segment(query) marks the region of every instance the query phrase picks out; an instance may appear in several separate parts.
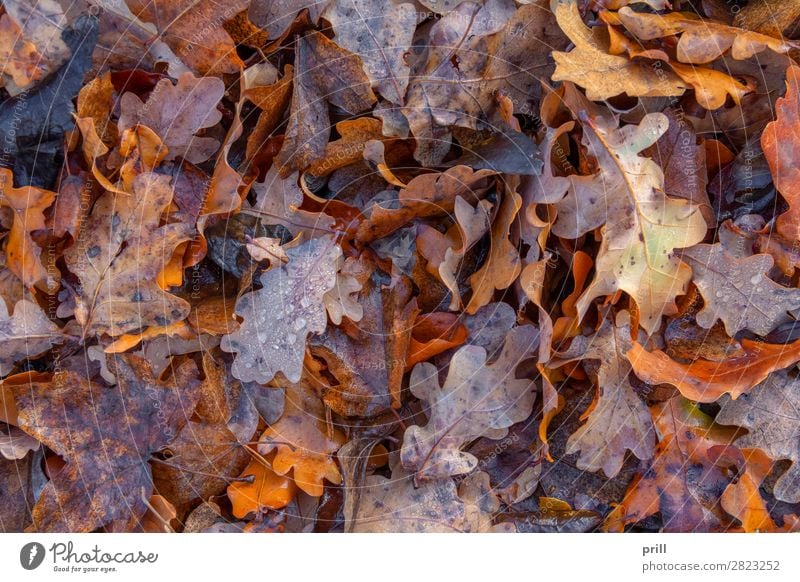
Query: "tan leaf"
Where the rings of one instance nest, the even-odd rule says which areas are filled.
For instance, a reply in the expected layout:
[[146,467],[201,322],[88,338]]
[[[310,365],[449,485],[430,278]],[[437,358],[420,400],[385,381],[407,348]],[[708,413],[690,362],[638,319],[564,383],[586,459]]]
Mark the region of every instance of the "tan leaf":
[[86,331],[104,332],[116,336],[151,325],[164,326],[184,319],[189,314],[189,306],[187,302],[164,291],[157,285],[156,278],[170,258],[176,246],[192,239],[195,230],[192,225],[177,223],[160,226],[162,213],[172,203],[173,193],[169,176],[147,173],[136,176],[133,184],[133,193],[129,195],[106,192],[96,203],[76,244],[64,253],[69,269],[79,277],[81,284],[76,299],[76,318]]
[[655,69],[646,62],[637,62],[623,56],[609,54],[609,41],[602,36],[602,29],[589,29],[584,23],[579,13],[576,0],[560,0],[555,9],[556,17],[561,28],[574,44],[575,48],[569,52],[553,52],[556,68],[552,77],[552,81],[570,81],[586,89],[587,97],[593,101],[605,100],[625,92],[632,97],[645,96],[654,97],[658,96],[671,97],[682,95],[686,88],[685,83],[673,73]]
[[302,378],[299,383],[288,382],[284,379],[276,380],[276,385],[286,389],[285,409],[280,419],[269,427],[260,437],[258,447],[260,454],[267,455],[275,451],[275,455],[272,459],[272,468],[276,474],[283,476],[290,472],[296,486],[312,497],[320,497],[323,492],[325,480],[334,484],[341,484],[341,474],[332,456],[345,441],[344,435],[334,428],[328,426],[323,403],[307,378]]
[[664,15],[635,12],[629,7],[622,7],[617,14],[624,27],[641,40],[651,40],[680,35],[677,45],[677,57],[680,62],[692,64],[704,64],[709,63],[720,57],[730,49],[732,57],[737,60],[745,60],[768,48],[777,53],[786,53],[797,46],[795,43],[711,21],[685,15],[679,12],[672,12]]

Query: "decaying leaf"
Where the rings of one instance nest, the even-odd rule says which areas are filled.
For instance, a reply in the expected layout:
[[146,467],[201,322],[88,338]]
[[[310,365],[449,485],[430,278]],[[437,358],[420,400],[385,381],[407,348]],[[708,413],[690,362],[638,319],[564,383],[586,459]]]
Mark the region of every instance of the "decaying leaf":
[[0,303],[0,346],[0,376],[4,376],[11,372],[17,362],[38,356],[50,349],[54,345],[62,342],[64,338],[58,326],[48,318],[39,306],[26,299],[22,299],[14,305],[13,313],[9,314],[8,309],[4,302]]
[[198,78],[190,73],[185,73],[178,78],[175,86],[170,79],[162,79],[155,87],[145,103],[131,92],[123,94],[120,104],[121,110],[119,125],[120,132],[141,123],[151,129],[160,137],[167,149],[166,159],[184,158],[193,163],[203,162],[213,155],[219,147],[219,142],[213,138],[196,136],[199,130],[216,125],[223,115],[215,108],[225,92],[225,85],[221,80],[209,77]]
[[721,424],[742,426],[751,432],[735,441],[737,446],[747,448],[760,448],[775,460],[787,459],[792,461],[791,467],[775,482],[774,493],[777,498],[790,503],[800,503],[800,435],[797,427],[798,411],[800,407],[797,378],[791,376],[785,371],[778,371],[771,374],[750,392],[739,396],[735,401],[726,395],[720,400],[721,408],[716,420]]
[[328,426],[325,417],[325,411],[321,400],[307,379],[301,379],[299,383],[280,381],[276,384],[286,389],[286,402],[284,411],[280,419],[274,423],[260,436],[258,449],[263,456],[275,451],[274,457],[271,462],[273,471],[280,476],[287,475],[290,471],[294,483],[303,491],[309,495],[316,497],[322,496],[324,480],[336,484],[341,483],[341,474],[332,456],[344,442],[344,437],[338,430]]
[[64,254],[70,270],[79,277],[81,285],[76,298],[75,317],[86,331],[105,332],[115,336],[151,325],[167,325],[184,319],[189,314],[189,306],[186,301],[164,291],[156,284],[156,278],[169,260],[176,246],[190,240],[194,234],[194,225],[180,223],[160,224],[163,211],[172,203],[173,195],[170,177],[153,173],[143,173],[133,180],[133,194],[105,193],[96,203],[76,244]]
[[532,353],[537,341],[536,329],[531,326],[522,326],[513,329],[507,336],[502,352],[492,364],[486,365],[487,355],[485,348],[474,346],[464,346],[455,352],[444,387],[439,385],[437,367],[428,363],[418,364],[411,373],[411,392],[430,406],[428,425],[409,427],[405,434],[401,456],[404,468],[414,472],[418,479],[433,479],[468,473],[477,465],[478,461],[474,456],[461,450],[468,441],[484,436],[502,440],[512,424],[523,420],[530,415],[535,398],[530,380],[515,378],[515,371],[518,364]]
[[[576,465],[581,470],[597,471],[602,470],[609,477],[614,477],[620,472],[627,449],[644,462],[652,457],[655,445],[655,435],[649,412],[630,382],[632,367],[624,356],[631,344],[631,328],[621,313],[614,324],[609,316],[604,317],[600,327],[594,335],[574,338],[568,351],[560,356],[557,363],[573,361],[577,359],[599,360],[599,364],[591,367],[597,381],[597,398],[586,415],[586,422],[567,440],[567,454],[581,452]],[[551,367],[557,362],[550,362]]]
[[[197,400],[199,382],[196,378],[196,367],[190,362],[177,368],[174,379],[164,382],[153,377],[147,364],[137,356],[121,356],[111,361],[118,385],[112,388],[91,382],[75,372],[57,372],[51,382],[35,382],[15,392],[20,428],[58,453],[67,463],[46,485],[33,510],[33,520],[36,531],[88,532],[107,524],[124,526],[138,521],[144,514],[153,487],[149,462],[150,455],[169,445],[179,428],[185,424]],[[98,423],[95,418],[115,418],[116,422]]]

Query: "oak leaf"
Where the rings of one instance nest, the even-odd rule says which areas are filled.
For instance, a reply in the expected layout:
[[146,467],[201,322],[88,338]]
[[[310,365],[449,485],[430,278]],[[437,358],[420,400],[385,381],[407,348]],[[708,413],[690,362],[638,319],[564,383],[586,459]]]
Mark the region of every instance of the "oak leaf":
[[707,403],[714,402],[724,394],[729,393],[734,399],[749,391],[765,379],[774,371],[786,368],[800,360],[800,340],[787,344],[770,344],[744,339],[740,342],[745,353],[737,354],[719,361],[697,359],[687,364],[677,362],[661,351],[648,352],[636,341],[626,353],[637,376],[652,385],[664,383],[675,386],[685,397],[698,402]]
[[494,362],[487,365],[487,352],[481,347],[468,345],[461,348],[453,355],[444,386],[439,386],[437,367],[429,363],[418,364],[412,372],[410,382],[411,392],[430,406],[428,424],[424,426],[411,426],[405,432],[401,454],[403,467],[414,472],[419,480],[442,478],[467,473],[477,466],[478,460],[472,455],[460,449],[470,441],[483,436],[501,440],[507,433],[510,426],[527,418],[531,413],[535,397],[531,380],[514,378],[517,365],[531,354],[537,343],[537,333],[533,326],[521,326],[511,330],[507,336],[503,350]]
[[800,421],[800,383],[796,377],[790,375],[785,371],[779,371],[771,374],[750,392],[735,399],[725,396],[720,401],[721,409],[716,419],[720,424],[741,426],[749,430],[749,434],[741,437],[735,442],[738,447],[763,449],[773,460],[791,460],[792,464],[778,479],[774,486],[774,493],[777,498],[788,503],[800,503],[800,435],[797,428]]
[[162,214],[172,202],[173,194],[169,176],[146,172],[133,180],[133,193],[129,195],[106,192],[96,203],[76,244],[65,252],[68,268],[79,277],[81,285],[76,294],[76,318],[86,331],[104,332],[114,336],[152,325],[164,326],[184,319],[189,314],[189,303],[164,291],[157,285],[155,279],[169,260],[176,246],[192,239],[195,229],[191,224],[173,223],[160,226]]
[[280,419],[269,427],[260,437],[258,449],[261,454],[267,456],[274,451],[274,456],[271,460],[272,469],[277,475],[284,476],[290,473],[294,482],[302,491],[314,497],[320,497],[323,493],[325,480],[334,484],[341,484],[341,474],[332,456],[345,441],[345,437],[339,430],[329,426],[326,421],[325,406],[306,376],[296,383],[279,380],[274,383],[286,390],[285,409]]
[[166,159],[171,160],[181,157],[193,163],[200,163],[205,161],[215,153],[219,147],[219,141],[210,137],[201,137],[194,135],[202,129],[212,127],[220,121],[222,114],[215,108],[225,92],[225,85],[221,80],[211,77],[197,77],[188,72],[180,76],[174,86],[170,79],[161,79],[144,103],[135,93],[128,92],[122,95],[120,102],[121,111],[118,125],[121,132],[138,124],[144,125],[155,131],[168,149]]
[[766,49],[779,53],[786,53],[796,47],[795,43],[711,21],[688,16],[676,11],[664,15],[639,13],[626,6],[620,9],[617,14],[619,19],[626,29],[641,40],[651,40],[680,35],[676,48],[678,60],[683,63],[694,64],[704,64],[712,62],[723,55],[730,49],[732,57],[737,60],[747,59]]
[[291,478],[278,475],[270,468],[265,459],[257,458],[252,460],[242,472],[241,478],[252,477],[252,482],[240,481],[232,483],[228,486],[227,493],[232,505],[232,512],[234,516],[240,519],[269,510],[285,508],[292,500],[296,492],[296,486]]
[[[190,416],[199,395],[196,368],[191,362],[177,367],[174,379],[162,381],[154,377],[145,361],[135,356],[125,355],[113,359],[111,365],[119,384],[112,388],[97,384],[74,372],[57,372],[51,382],[36,382],[15,388],[15,399],[19,414],[19,427],[65,459],[67,463],[45,486],[33,510],[33,520],[36,531],[89,532],[105,525],[130,529],[144,514],[153,487],[149,462],[150,455],[166,447]],[[97,418],[116,419],[112,422],[98,423]]]
[[569,52],[553,52],[556,68],[552,76],[552,81],[570,81],[586,89],[587,97],[593,101],[605,100],[625,92],[632,97],[673,97],[683,95],[687,85],[676,75],[668,71],[657,70],[645,62],[638,62],[623,56],[610,54],[608,40],[603,38],[601,29],[590,29],[584,23],[579,13],[576,0],[560,0],[554,9],[559,26],[576,46]]
[[13,173],[5,168],[0,168],[0,208],[8,208],[13,212],[13,219],[5,247],[6,263],[11,270],[28,287],[43,283],[51,291],[55,291],[58,285],[58,280],[41,262],[42,249],[32,238],[33,231],[46,229],[44,211],[55,201],[56,193],[31,186],[16,188],[13,184]]
[[585,314],[591,301],[597,297],[623,290],[636,301],[642,328],[651,333],[660,326],[662,314],[675,313],[674,298],[684,292],[691,276],[691,269],[676,257],[673,249],[693,246],[704,238],[707,226],[699,208],[684,200],[670,198],[664,194],[664,176],[660,167],[651,159],[638,154],[652,145],[667,131],[669,119],[661,113],[647,114],[638,126],[630,125],[619,129],[610,124],[605,118],[587,119],[584,124],[584,144],[596,158],[599,168],[598,172],[589,176],[569,176],[566,197],[556,202],[558,217],[552,229],[555,234],[569,238],[577,238],[601,226],[603,240],[597,257],[595,278],[579,299],[576,306],[580,315]]
[[647,406],[636,392],[630,381],[632,367],[624,356],[631,344],[631,329],[625,313],[617,315],[617,323],[612,323],[610,314],[604,317],[599,329],[591,336],[581,336],[573,339],[569,349],[548,365],[553,367],[576,360],[599,360],[597,364],[584,363],[584,367],[596,378],[597,397],[586,415],[585,422],[567,441],[566,454],[581,453],[575,465],[582,470],[595,471],[602,470],[609,479],[615,477],[621,469],[628,449],[644,462],[653,456],[655,444],[655,433]]
[[795,320],[788,313],[800,308],[800,289],[783,287],[766,276],[775,263],[770,255],[759,254],[739,259],[725,250],[720,243],[712,245],[702,244],[683,251],[681,257],[691,266],[694,273],[693,281],[705,300],[705,307],[695,315],[697,323],[706,328],[711,328],[718,319],[722,320],[728,335],[733,336],[744,328],[764,336],[783,323]]
[[231,373],[241,381],[267,383],[280,371],[292,382],[300,382],[307,335],[324,333],[327,323],[324,295],[336,287],[338,262],[342,250],[328,237],[321,237],[287,250],[288,264],[274,267],[261,275],[262,289],[242,295],[237,302],[236,313],[244,319],[240,329],[222,338],[221,349],[236,354]]
[[410,48],[418,17],[413,4],[409,3],[395,4],[387,4],[381,0],[334,0],[325,12],[324,17],[332,23],[337,44],[361,57],[365,71],[372,81],[373,88],[377,89],[384,98],[393,103],[402,104],[408,83],[410,68],[405,59],[405,54]]
[[405,533],[439,532],[448,533],[463,531],[466,515],[464,503],[458,496],[456,486],[452,479],[448,478],[425,481],[415,487],[413,475],[406,472],[400,464],[393,468],[391,480],[375,474],[370,476],[364,482],[357,514],[346,517],[354,533],[378,533],[382,532]]
[[797,128],[800,123],[800,67],[793,65],[786,70],[786,94],[776,101],[776,118],[765,127],[761,137],[761,146],[769,166],[773,181],[777,189],[789,205],[789,209],[776,219],[776,231],[788,241],[800,240],[800,171],[797,164],[800,159],[800,139],[797,134]]
[[329,104],[353,115],[364,112],[374,104],[376,99],[371,89],[369,80],[363,71],[358,56],[340,47],[320,33],[313,32],[299,39],[295,50],[294,81],[291,114],[284,138],[283,146],[275,159],[284,177],[294,170],[301,170],[323,157],[331,129]]
[[154,24],[158,30],[158,35],[184,63],[201,75],[231,73],[237,73],[242,65],[233,41],[223,27],[225,21],[231,19],[250,4],[250,0],[232,0],[221,6],[216,0],[125,0],[133,14],[143,21]]
[[634,479],[620,504],[606,518],[605,528],[614,531],[621,531],[624,525],[639,521],[657,512],[661,513],[664,532],[716,531],[729,524],[718,505],[718,499],[728,482],[725,471],[715,465],[708,452],[711,448],[720,444],[727,445],[733,438],[731,433],[714,426],[711,419],[690,402],[681,397],[676,397],[651,407],[654,422],[659,434],[655,457],[649,470]]
[[27,299],[22,299],[15,304],[13,314],[9,314],[5,301],[0,302],[0,345],[0,376],[4,376],[13,370],[16,363],[28,358],[35,358],[52,348],[54,344],[61,343],[64,337],[57,325],[49,319],[40,307]]

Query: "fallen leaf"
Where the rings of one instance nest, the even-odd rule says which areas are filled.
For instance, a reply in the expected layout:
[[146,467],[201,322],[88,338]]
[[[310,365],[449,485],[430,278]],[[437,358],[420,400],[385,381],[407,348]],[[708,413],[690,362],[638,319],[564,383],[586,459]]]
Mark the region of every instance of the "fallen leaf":
[[788,503],[800,503],[800,440],[798,436],[796,424],[800,407],[797,388],[798,384],[797,378],[791,376],[785,371],[779,371],[771,374],[747,394],[743,394],[734,400],[724,395],[720,401],[721,409],[716,419],[719,424],[740,426],[749,430],[749,434],[739,438],[736,442],[737,446],[743,448],[758,448],[764,451],[775,461],[787,459],[793,462],[784,474],[780,476],[774,486],[774,493],[777,498]]
[[302,170],[323,157],[330,133],[331,124],[328,106],[333,105],[353,115],[361,113],[373,106],[376,99],[370,88],[369,80],[361,68],[361,63],[357,56],[340,47],[317,32],[301,37],[297,43],[295,60],[292,109],[282,148],[275,159],[284,177],[294,170]]
[[769,166],[775,186],[789,204],[789,209],[776,219],[776,228],[779,234],[789,241],[800,240],[800,191],[797,187],[798,177],[796,160],[800,157],[800,144],[795,131],[800,119],[800,67],[793,65],[786,70],[786,94],[776,102],[776,119],[766,126],[761,137],[761,146]]
[[766,335],[782,323],[795,320],[789,313],[800,308],[800,290],[779,285],[767,276],[773,265],[773,258],[765,253],[739,259],[726,251],[720,243],[713,245],[702,244],[683,251],[681,257],[691,266],[694,273],[693,281],[705,300],[704,308],[696,314],[697,323],[708,329],[719,319],[723,321],[727,333],[732,337],[742,329],[747,329],[762,336]]
[[262,434],[259,440],[258,450],[263,455],[275,454],[271,461],[273,471],[280,476],[286,476],[291,470],[291,476],[296,486],[310,496],[319,497],[323,494],[324,480],[337,485],[341,482],[341,474],[332,456],[345,441],[344,435],[337,430],[327,425],[323,403],[306,378],[301,378],[300,383],[293,383],[282,380],[276,383],[286,389],[286,403],[283,415]]
[[[152,489],[150,455],[166,447],[191,414],[198,395],[195,365],[188,363],[176,368],[174,380],[162,381],[153,377],[146,362],[134,356],[121,356],[112,360],[112,367],[119,384],[112,389],[92,382],[73,372],[57,372],[51,382],[35,382],[15,390],[16,405],[19,410],[19,427],[60,455],[67,463],[45,486],[33,510],[33,519],[36,532],[88,532],[111,523],[130,529],[144,514]],[[116,418],[119,422],[98,424],[95,418]]]
[[257,458],[250,462],[241,474],[241,478],[252,478],[252,482],[240,481],[229,484],[227,494],[231,502],[233,515],[239,519],[243,519],[255,513],[264,513],[268,510],[281,509],[287,506],[294,497],[296,492],[296,487],[290,478],[278,475],[270,468],[265,460]]
[[187,72],[180,76],[174,86],[170,79],[161,79],[144,103],[136,94],[130,92],[123,94],[120,100],[121,113],[118,125],[120,132],[139,124],[149,127],[161,138],[168,151],[166,159],[171,160],[181,157],[193,163],[200,163],[205,161],[215,153],[219,147],[219,142],[214,138],[197,136],[198,131],[216,125],[223,115],[215,108],[225,92],[225,85],[221,80],[209,77],[198,78]]
[[10,315],[5,302],[0,302],[0,342],[0,376],[8,375],[14,368],[16,364],[30,358],[35,358],[51,349],[54,345],[62,342],[65,338],[58,326],[48,318],[44,311],[36,304],[26,299],[22,299],[16,303],[13,311]]
[[335,42],[345,49],[360,56],[363,62],[364,70],[371,80],[373,86],[384,98],[393,103],[402,104],[407,87],[410,68],[406,62],[404,53],[409,50],[418,16],[413,4],[407,3],[387,5],[380,0],[333,0],[323,15],[332,24],[335,34]]
[[292,382],[300,382],[306,340],[309,334],[319,334],[325,331],[327,319],[323,296],[336,285],[337,263],[342,251],[329,237],[310,240],[286,251],[289,262],[264,272],[261,277],[262,289],[243,295],[236,303],[236,313],[244,319],[240,328],[222,338],[221,349],[237,354],[231,371],[241,381],[267,383],[280,371]]
[[129,195],[106,192],[96,203],[76,244],[65,252],[68,268],[79,277],[81,285],[76,297],[76,318],[86,333],[94,331],[116,336],[151,325],[163,326],[185,319],[189,312],[189,303],[164,291],[154,281],[178,244],[192,240],[195,228],[190,224],[174,223],[160,226],[162,212],[171,204],[173,196],[170,177],[146,172],[133,180],[133,193]]
[[675,12],[664,15],[639,13],[626,6],[621,8],[617,14],[620,21],[628,31],[641,40],[650,40],[680,35],[676,48],[678,61],[695,65],[709,63],[720,57],[730,49],[731,56],[737,60],[747,59],[767,49],[780,53],[786,53],[795,47],[795,43],[711,21],[688,16]]
[[583,364],[596,379],[597,397],[584,416],[585,422],[567,441],[566,454],[580,453],[576,465],[578,469],[592,471],[602,470],[608,478],[613,478],[621,471],[627,450],[643,461],[647,461],[654,455],[655,433],[647,406],[630,383],[632,367],[624,356],[631,346],[631,330],[627,314],[621,313],[614,324],[609,314],[604,317],[599,328],[593,335],[574,338],[568,350],[548,365],[554,367],[578,360],[599,360],[598,364]]
[[779,344],[770,344],[744,339],[740,341],[745,352],[719,361],[698,359],[688,364],[678,363],[661,351],[648,352],[636,341],[626,353],[637,376],[652,385],[664,383],[675,386],[685,397],[695,401],[707,403],[714,402],[724,394],[729,393],[734,399],[747,392],[766,379],[771,372],[789,367],[800,359],[800,340],[787,345]]
[[414,473],[418,480],[429,480],[467,473],[474,469],[479,460],[461,449],[467,442],[483,436],[501,440],[513,423],[522,421],[530,415],[535,398],[531,381],[514,377],[517,365],[533,352],[537,339],[536,330],[531,325],[514,328],[507,336],[503,350],[494,362],[488,366],[486,350],[477,346],[464,346],[454,353],[444,387],[439,385],[437,368],[429,363],[418,364],[411,373],[410,387],[413,394],[430,406],[428,424],[424,426],[411,426],[405,432],[401,454],[403,466]]

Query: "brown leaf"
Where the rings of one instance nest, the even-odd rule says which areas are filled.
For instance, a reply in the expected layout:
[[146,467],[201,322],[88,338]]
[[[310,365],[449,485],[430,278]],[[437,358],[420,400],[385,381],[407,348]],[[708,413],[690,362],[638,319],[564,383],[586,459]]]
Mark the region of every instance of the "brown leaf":
[[463,531],[466,514],[463,501],[458,497],[455,483],[449,478],[426,481],[415,487],[412,475],[407,472],[398,464],[393,470],[391,479],[376,475],[371,475],[365,480],[357,515],[345,516],[346,520],[352,524],[348,530],[358,533],[402,532],[409,533],[436,532],[447,533]]
[[800,308],[800,289],[785,287],[774,282],[767,275],[773,265],[773,258],[765,253],[739,259],[727,252],[720,243],[712,245],[702,244],[684,250],[681,256],[694,270],[693,280],[705,300],[705,306],[696,316],[697,323],[706,328],[711,328],[717,319],[722,320],[729,335],[733,336],[744,328],[764,337],[782,323],[795,320],[789,313]]
[[[33,510],[34,525],[37,531],[88,532],[108,524],[130,528],[144,515],[152,487],[149,459],[151,454],[167,446],[190,415],[199,394],[195,365],[187,363],[177,368],[174,379],[163,381],[153,377],[145,361],[135,356],[120,356],[111,361],[119,384],[112,389],[92,382],[73,372],[57,372],[51,382],[36,382],[14,389],[19,415],[19,426],[65,459],[67,463],[45,486]],[[117,420],[99,424],[97,418]]]
[[76,318],[86,331],[104,332],[114,336],[151,325],[167,325],[184,319],[189,313],[188,302],[163,291],[154,281],[169,260],[176,246],[192,239],[194,227],[188,224],[174,223],[160,226],[162,212],[171,204],[173,194],[169,176],[147,173],[135,177],[132,195],[107,192],[97,201],[76,244],[64,254],[70,270],[79,277],[81,284],[76,300]]
[[567,352],[560,354],[561,358],[548,364],[553,367],[578,360],[600,360],[596,365],[583,364],[596,379],[597,397],[584,416],[586,421],[568,440],[566,454],[581,452],[576,464],[578,469],[592,471],[602,470],[609,479],[615,477],[621,469],[628,449],[642,461],[647,461],[653,456],[655,444],[655,433],[647,407],[630,382],[632,367],[624,356],[631,344],[631,331],[627,314],[621,313],[614,324],[610,315],[605,316],[598,330],[593,335],[574,338]]
[[334,484],[341,484],[341,474],[332,456],[345,441],[344,435],[327,424],[323,403],[307,378],[301,378],[300,383],[292,383],[282,379],[274,383],[286,389],[286,403],[283,415],[262,434],[259,440],[258,450],[264,456],[276,451],[272,461],[272,469],[277,475],[286,476],[291,470],[291,477],[301,490],[314,497],[322,496],[325,480]]
[[789,210],[777,217],[776,226],[778,233],[788,240],[793,241],[800,239],[800,177],[798,162],[800,158],[800,140],[797,135],[797,128],[800,121],[800,67],[793,65],[786,70],[786,94],[776,102],[776,119],[767,125],[761,136],[761,146],[768,163],[775,187],[789,204]]
[[396,4],[392,3],[388,5],[381,0],[334,0],[323,15],[330,22],[335,32],[335,42],[345,49],[359,55],[363,62],[364,70],[371,80],[373,87],[387,100],[393,103],[402,104],[408,83],[410,68],[405,59],[405,54],[410,48],[418,17],[413,4],[409,3]]
[[136,94],[130,92],[123,94],[120,100],[120,117],[118,125],[121,132],[140,123],[153,130],[162,140],[168,151],[166,159],[170,160],[181,157],[193,163],[200,163],[205,161],[215,153],[219,147],[219,141],[210,137],[201,137],[194,135],[202,129],[212,127],[220,121],[222,114],[215,108],[225,92],[225,84],[219,79],[208,77],[199,78],[187,72],[180,76],[174,86],[170,79],[161,79],[144,103]]
[[238,481],[230,484],[227,490],[227,495],[231,501],[233,515],[239,519],[243,519],[254,514],[265,513],[269,510],[285,508],[296,495],[296,487],[293,480],[285,476],[277,475],[268,465],[267,461],[261,458],[254,458],[242,472],[241,477],[246,478],[252,477],[252,482]]
[[624,92],[633,97],[645,96],[650,97],[673,97],[682,95],[686,88],[684,82],[673,73],[655,69],[646,62],[639,62],[622,56],[609,54],[610,48],[607,40],[602,37],[601,30],[588,28],[581,19],[576,0],[561,0],[556,6],[555,13],[559,26],[575,45],[574,49],[567,53],[554,51],[553,56],[556,63],[556,68],[552,76],[552,81],[570,81],[586,89],[587,97],[593,102],[608,99]]
[[473,314],[481,307],[490,302],[496,290],[508,289],[519,276],[522,268],[522,264],[517,247],[509,240],[511,227],[522,205],[522,197],[507,186],[490,232],[490,245],[489,254],[483,266],[470,277],[469,281],[473,292],[466,309],[467,313]]
[[728,445],[733,437],[730,433],[713,426],[711,420],[694,405],[680,396],[650,408],[660,436],[655,458],[649,470],[634,480],[621,503],[606,517],[605,528],[621,532],[624,525],[637,522],[660,511],[665,532],[715,531],[724,529],[727,524],[717,501],[728,483],[724,473],[709,457],[709,448],[721,444]]
[[457,198],[461,197],[470,204],[475,204],[481,200],[493,185],[492,176],[496,173],[491,170],[482,170],[474,171],[466,166],[457,166],[440,173],[423,174],[410,181],[406,187],[400,190],[396,200],[372,206],[368,218],[358,226],[357,239],[363,242],[370,242],[379,238],[385,237],[414,219],[439,216],[453,211]]
[[175,53],[186,64],[201,75],[232,73],[238,72],[243,63],[237,55],[233,41],[223,27],[225,21],[231,19],[250,4],[249,0],[232,0],[223,5],[214,0],[126,0],[131,11],[141,20],[155,24],[161,38]]
[[292,382],[300,381],[307,338],[309,334],[320,334],[325,331],[327,320],[323,297],[336,285],[337,262],[342,250],[328,237],[310,240],[287,251],[289,262],[264,272],[261,277],[262,289],[240,296],[235,312],[245,319],[239,329],[223,337],[221,345],[223,350],[237,354],[232,367],[232,374],[241,381],[267,383],[280,371]]
[[64,337],[58,326],[48,318],[39,306],[25,298],[16,303],[13,312],[10,316],[5,302],[0,302],[0,376],[5,376],[11,372],[17,363],[29,358],[33,359],[47,351],[54,345],[63,341]]
[[307,10],[311,23],[315,25],[331,0],[251,0],[248,14],[253,23],[267,32],[268,38],[272,40],[281,37],[286,29],[288,29],[294,19],[301,13]]
[[357,56],[343,49],[319,33],[314,32],[300,38],[297,43],[295,61],[292,110],[283,145],[275,160],[284,176],[295,170],[302,170],[323,157],[330,134],[329,104],[339,108],[352,115],[364,112],[374,104],[376,99],[370,88],[370,82],[362,70],[360,61]]

